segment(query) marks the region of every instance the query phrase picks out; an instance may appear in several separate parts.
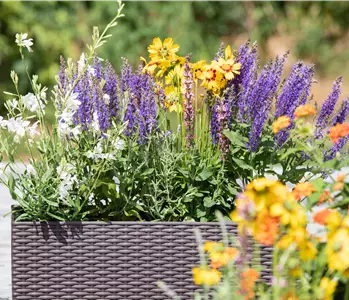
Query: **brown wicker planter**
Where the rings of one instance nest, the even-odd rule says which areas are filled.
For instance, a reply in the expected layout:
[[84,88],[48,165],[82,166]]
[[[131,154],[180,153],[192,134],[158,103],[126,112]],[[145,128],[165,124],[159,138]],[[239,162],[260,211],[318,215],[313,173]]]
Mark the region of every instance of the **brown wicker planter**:
[[[41,223],[35,222],[12,222],[12,278],[13,300],[44,300],[117,299],[137,299],[141,300],[154,299],[163,300],[167,298],[162,291],[157,288],[156,281],[163,280],[183,299],[192,299],[192,295],[195,288],[192,281],[191,267],[198,264],[197,246],[193,230],[199,228],[205,240],[216,240],[221,239],[221,230],[218,223],[200,223],[166,222],[157,223],[145,222],[68,222],[64,223],[56,222]],[[267,267],[261,277],[266,280],[270,279],[271,248],[261,248],[261,263]],[[232,224],[227,224],[230,233],[236,234],[236,226]]]

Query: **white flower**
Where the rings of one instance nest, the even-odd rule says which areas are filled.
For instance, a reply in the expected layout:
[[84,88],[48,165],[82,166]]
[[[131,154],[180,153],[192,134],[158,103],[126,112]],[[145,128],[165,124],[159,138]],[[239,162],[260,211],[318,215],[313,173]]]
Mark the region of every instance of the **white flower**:
[[74,183],[77,182],[77,177],[70,174],[68,174],[61,182],[58,187],[58,188],[60,199],[65,200],[69,194],[69,191],[72,190]]
[[93,113],[92,127],[95,132],[99,132],[100,130],[99,122],[98,119],[98,115],[96,111],[94,112]]
[[108,94],[104,94],[103,97],[103,99],[106,105],[109,105],[110,101],[110,96]]
[[[15,134],[14,140],[18,143],[22,137],[24,137],[27,131],[33,137],[36,133],[36,122],[33,126],[33,128],[29,127],[30,123],[29,121],[25,120],[24,120],[20,117],[16,118],[12,118],[2,124],[6,124],[8,131]],[[6,121],[1,121],[4,122]]]
[[61,179],[63,179],[65,178],[72,173],[75,173],[76,169],[74,165],[70,163],[68,163],[64,161],[63,160],[57,168],[57,172]]
[[27,173],[35,176],[36,175],[36,171],[32,164],[28,164],[26,167],[26,169]]
[[4,129],[6,128],[7,124],[8,121],[3,119],[2,115],[1,117],[0,115],[0,127]]
[[78,62],[77,61],[78,71],[79,74],[82,73],[84,68],[86,64],[86,58],[84,53],[82,53]]
[[114,182],[116,185],[116,192],[119,193],[120,189],[120,181],[118,177],[115,176],[112,178]]
[[89,66],[87,68],[88,73],[92,76],[96,76],[96,71],[93,67]]
[[79,107],[81,103],[77,98],[79,97],[78,93],[71,93],[67,100],[66,101],[66,108],[68,108],[74,111],[76,111]]
[[18,105],[18,103],[17,99],[11,99],[13,100],[8,100],[7,102],[10,108],[11,107],[13,109],[17,109]]
[[[44,103],[38,101],[37,97],[32,93],[28,93],[28,94],[22,97],[22,102],[25,108],[32,112],[35,112],[41,109],[43,110],[45,107]],[[46,98],[46,94],[45,92],[45,96]]]
[[92,158],[93,160],[104,159],[115,160],[115,157],[110,153],[104,153],[103,151],[101,142],[98,142],[96,146],[95,146],[93,151],[88,151],[86,155],[88,158]]
[[124,149],[125,141],[118,137],[113,142],[112,144],[113,146],[116,150],[122,150]]
[[17,33],[15,36],[16,38],[15,43],[20,47],[26,47],[29,52],[32,52],[31,46],[33,45],[33,38],[27,39],[28,35],[27,33],[22,34]]

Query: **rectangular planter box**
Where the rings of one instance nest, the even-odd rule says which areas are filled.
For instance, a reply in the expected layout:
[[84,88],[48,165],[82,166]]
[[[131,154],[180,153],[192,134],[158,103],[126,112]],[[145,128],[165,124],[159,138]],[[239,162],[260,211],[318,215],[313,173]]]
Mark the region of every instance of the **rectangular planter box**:
[[[198,228],[202,234],[204,240],[221,240],[221,229],[218,223],[152,222],[50,222],[46,223],[34,222],[16,222],[12,221],[12,278],[13,300],[58,300],[69,299],[73,300],[88,299],[100,300],[109,299],[118,299],[123,300],[130,299],[149,300],[156,299],[161,300],[168,299],[162,291],[157,287],[156,282],[160,280],[164,281],[183,299],[191,299],[196,288],[193,283],[191,268],[199,263],[197,245],[193,229]],[[262,247],[260,253],[261,262],[266,268],[262,273],[262,279],[269,280],[272,257],[271,248]],[[231,234],[237,234],[236,224],[227,224],[228,229]]]

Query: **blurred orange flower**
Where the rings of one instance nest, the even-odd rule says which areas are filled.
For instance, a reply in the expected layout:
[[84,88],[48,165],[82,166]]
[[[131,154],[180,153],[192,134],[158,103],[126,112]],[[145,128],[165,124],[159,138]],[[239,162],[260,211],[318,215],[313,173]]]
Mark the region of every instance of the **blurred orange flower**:
[[300,118],[308,116],[315,115],[316,111],[314,107],[308,104],[306,104],[298,107],[295,111],[294,116],[297,118],[295,119]]
[[273,122],[272,126],[272,130],[274,134],[276,134],[281,130],[286,128],[290,126],[291,122],[290,118],[286,116],[282,116],[278,118],[278,119]]
[[340,138],[345,137],[349,134],[349,125],[345,124],[338,124],[331,128],[330,128],[328,136],[329,136],[333,143],[337,143],[338,142]]
[[326,222],[327,217],[333,212],[333,210],[326,208],[325,209],[318,211],[313,217],[314,222],[319,224],[324,225]]
[[312,184],[308,182],[301,182],[296,185],[292,192],[294,196],[297,201],[301,199],[301,197],[307,196],[307,197],[311,195],[312,193],[316,191],[316,190]]

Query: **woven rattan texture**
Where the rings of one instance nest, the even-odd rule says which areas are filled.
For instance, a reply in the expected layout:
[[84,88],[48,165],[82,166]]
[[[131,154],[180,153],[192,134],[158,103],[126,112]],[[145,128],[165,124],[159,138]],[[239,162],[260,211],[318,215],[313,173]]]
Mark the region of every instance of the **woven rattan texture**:
[[[195,288],[192,281],[191,267],[198,264],[197,245],[193,231],[194,228],[199,228],[205,240],[221,240],[221,230],[218,223],[146,223],[114,222],[110,223],[88,222],[81,223],[77,222],[66,223],[52,222],[48,223],[13,222],[12,227],[12,266],[13,300],[61,300],[68,299],[72,300],[89,299],[97,300],[112,299],[137,299],[141,300],[154,299],[164,300],[168,299],[162,291],[157,288],[156,281],[163,280],[183,299],[191,299]],[[261,260],[267,269],[262,273],[262,278],[269,280],[271,263],[271,248],[261,248]],[[236,235],[236,226],[228,223],[229,232]]]

